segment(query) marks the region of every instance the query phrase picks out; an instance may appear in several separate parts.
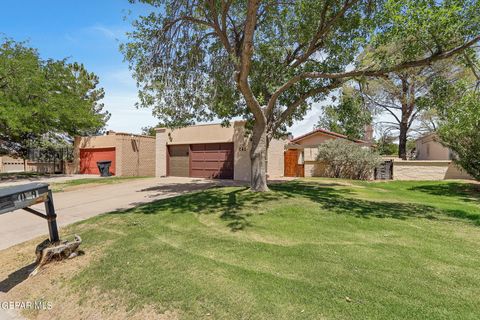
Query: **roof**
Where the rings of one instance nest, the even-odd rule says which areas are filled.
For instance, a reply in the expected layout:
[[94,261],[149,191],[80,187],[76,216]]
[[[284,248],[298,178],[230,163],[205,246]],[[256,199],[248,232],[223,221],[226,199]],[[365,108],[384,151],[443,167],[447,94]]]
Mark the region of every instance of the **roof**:
[[290,141],[294,143],[304,139],[311,136],[319,133],[324,134],[338,138],[346,139],[352,141],[356,143],[368,143],[367,141],[356,139],[352,139],[345,135],[333,132],[323,129],[319,128],[298,137]]
[[420,137],[415,140],[416,141],[422,140],[431,136],[435,136],[438,134],[435,132],[431,132],[429,133],[424,135]]

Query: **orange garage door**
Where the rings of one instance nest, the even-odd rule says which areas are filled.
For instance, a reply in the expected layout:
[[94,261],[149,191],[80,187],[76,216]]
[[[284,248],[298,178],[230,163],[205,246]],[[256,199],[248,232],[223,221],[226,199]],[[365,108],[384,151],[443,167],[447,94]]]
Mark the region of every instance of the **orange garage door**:
[[98,168],[96,162],[99,161],[103,161],[108,160],[113,162],[110,168],[110,173],[115,174],[115,147],[110,148],[90,148],[80,149],[80,173],[85,174],[99,174]]

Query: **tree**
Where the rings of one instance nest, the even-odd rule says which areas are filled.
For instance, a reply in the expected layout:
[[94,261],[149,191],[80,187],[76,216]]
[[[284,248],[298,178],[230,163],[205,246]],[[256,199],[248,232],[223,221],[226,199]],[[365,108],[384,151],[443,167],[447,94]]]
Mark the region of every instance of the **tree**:
[[102,112],[103,104],[98,102],[105,96],[103,89],[97,88],[98,78],[95,74],[88,72],[83,65],[76,63],[69,63],[65,60],[42,60],[37,50],[29,47],[24,42],[16,42],[10,39],[4,39],[0,46],[0,152],[25,158],[29,148],[39,145],[46,140],[50,142],[60,141],[77,134],[93,134],[102,129],[109,117],[108,112]]
[[339,103],[335,105],[328,105],[323,108],[323,113],[320,117],[316,127],[325,129],[345,135],[352,139],[364,139],[365,130],[366,126],[371,125],[372,119],[372,115],[363,102],[362,97],[348,87],[344,87],[342,92]]
[[[301,0],[294,1],[254,0],[243,1],[229,0],[130,0],[152,5],[152,11],[134,22],[134,30],[129,35],[129,42],[123,45],[122,49],[133,70],[140,89],[138,106],[153,107],[154,114],[170,126],[184,126],[193,122],[218,118],[226,121],[235,117],[243,117],[249,121],[251,129],[251,189],[255,191],[267,191],[266,170],[266,150],[270,139],[283,132],[295,121],[302,118],[313,103],[323,100],[327,95],[347,81],[355,78],[375,77],[413,67],[418,67],[453,56],[479,41],[479,0],[457,1],[406,0],[402,1],[380,0],[339,0],[335,1]],[[355,65],[355,59],[366,46],[378,47],[406,39],[399,51],[388,54],[377,53],[374,63],[366,67]]]
[[457,154],[456,162],[468,173],[477,180],[480,180],[480,93],[477,91],[468,91],[458,97],[460,98],[455,102],[455,108],[447,108],[442,110],[441,123],[438,132],[442,142]]

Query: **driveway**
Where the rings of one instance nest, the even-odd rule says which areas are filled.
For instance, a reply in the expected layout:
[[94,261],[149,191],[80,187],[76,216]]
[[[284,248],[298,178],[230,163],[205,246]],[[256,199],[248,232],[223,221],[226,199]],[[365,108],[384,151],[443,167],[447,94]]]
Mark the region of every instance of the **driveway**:
[[[102,213],[129,208],[141,204],[190,192],[197,191],[216,186],[233,185],[234,181],[220,180],[209,180],[189,178],[179,178],[170,177],[166,178],[150,178],[130,180],[116,184],[98,185],[70,191],[54,193],[53,197],[57,216],[57,222],[60,227],[95,216]],[[0,215],[0,251],[11,246],[40,236],[49,234],[46,221],[22,210],[12,212]],[[44,207],[41,203],[33,207],[43,211]]]

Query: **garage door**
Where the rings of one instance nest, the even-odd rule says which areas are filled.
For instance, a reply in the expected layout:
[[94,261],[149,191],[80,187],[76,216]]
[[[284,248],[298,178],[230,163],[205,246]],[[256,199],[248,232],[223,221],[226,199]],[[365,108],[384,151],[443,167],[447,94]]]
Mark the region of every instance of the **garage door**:
[[234,152],[233,143],[217,143],[215,144],[195,144],[190,146],[191,150],[190,159],[190,176],[193,177],[209,178],[228,179],[233,179],[234,171]]
[[96,162],[101,161],[108,160],[113,162],[110,168],[110,172],[115,175],[115,147],[110,148],[90,148],[80,149],[80,173],[85,174],[99,174],[98,168]]
[[172,176],[187,177],[189,176],[189,145],[177,145],[168,147],[169,156],[168,171],[169,171],[168,175]]

